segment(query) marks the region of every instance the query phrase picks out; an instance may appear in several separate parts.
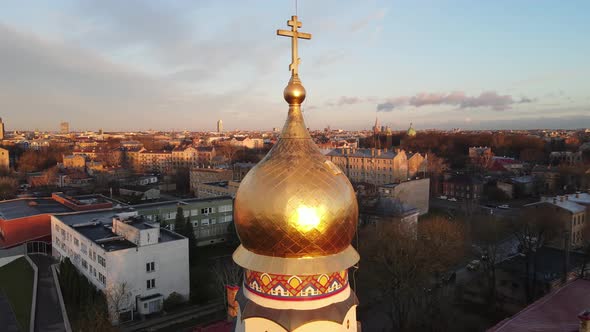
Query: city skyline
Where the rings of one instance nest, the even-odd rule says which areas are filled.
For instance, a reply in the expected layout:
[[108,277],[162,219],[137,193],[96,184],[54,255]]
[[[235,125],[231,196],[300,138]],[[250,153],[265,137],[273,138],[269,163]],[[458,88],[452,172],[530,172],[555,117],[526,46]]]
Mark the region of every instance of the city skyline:
[[[156,2],[8,2],[0,15],[0,71],[0,109],[8,130],[23,129],[57,130],[61,119],[69,121],[73,130],[213,130],[219,118],[227,129],[269,129],[282,126],[286,111],[281,96],[289,76],[287,42],[273,33],[295,10],[291,1],[257,1],[253,3],[203,1],[195,3],[177,1],[166,5]],[[314,33],[314,40],[301,42],[301,77],[309,92],[304,107],[307,126],[313,128],[369,129],[378,115],[381,124],[397,129],[407,128],[412,121],[417,130],[426,128],[509,129],[590,127],[590,96],[584,89],[589,83],[590,67],[584,60],[590,56],[590,46],[583,41],[590,27],[584,16],[590,5],[581,1],[558,4],[547,1],[476,3],[465,1],[426,1],[422,3],[374,1],[361,2],[299,1],[298,15],[306,21],[306,30]]]

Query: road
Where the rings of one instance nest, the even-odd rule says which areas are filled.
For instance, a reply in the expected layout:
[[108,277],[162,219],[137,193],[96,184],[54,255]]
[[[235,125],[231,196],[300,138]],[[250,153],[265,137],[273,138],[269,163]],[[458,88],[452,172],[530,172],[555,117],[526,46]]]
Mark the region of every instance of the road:
[[33,262],[38,266],[38,281],[37,298],[35,324],[35,331],[40,332],[57,332],[66,331],[62,317],[62,313],[57,293],[58,291],[54,282],[51,266],[54,262],[51,257],[37,254],[29,256]]

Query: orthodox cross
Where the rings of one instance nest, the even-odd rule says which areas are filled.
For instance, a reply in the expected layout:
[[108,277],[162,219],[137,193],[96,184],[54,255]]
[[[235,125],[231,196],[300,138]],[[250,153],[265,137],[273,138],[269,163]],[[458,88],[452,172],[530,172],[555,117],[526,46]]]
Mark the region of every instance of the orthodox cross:
[[297,31],[302,26],[301,22],[297,20],[297,16],[292,16],[291,19],[287,23],[291,28],[291,30],[277,30],[277,35],[282,36],[291,37],[292,47],[292,61],[289,67],[289,70],[292,71],[292,75],[298,75],[298,66],[300,62],[298,55],[298,38],[311,40],[311,34]]

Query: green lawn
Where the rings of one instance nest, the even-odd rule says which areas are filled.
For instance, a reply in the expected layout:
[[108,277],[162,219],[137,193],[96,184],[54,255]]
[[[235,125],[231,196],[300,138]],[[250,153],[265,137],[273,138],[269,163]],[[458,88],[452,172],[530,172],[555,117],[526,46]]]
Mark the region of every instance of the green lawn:
[[22,257],[0,268],[0,289],[7,297],[15,313],[17,320],[22,331],[29,331],[29,327],[34,275],[33,270],[24,257]]

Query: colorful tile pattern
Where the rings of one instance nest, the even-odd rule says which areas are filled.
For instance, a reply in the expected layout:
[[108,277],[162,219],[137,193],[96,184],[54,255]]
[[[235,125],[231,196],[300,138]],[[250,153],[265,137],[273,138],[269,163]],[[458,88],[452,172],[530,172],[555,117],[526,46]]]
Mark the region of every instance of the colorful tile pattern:
[[250,291],[256,294],[264,297],[282,300],[300,300],[321,298],[330,296],[340,292],[348,285],[348,274],[346,270],[329,274],[309,275],[284,275],[272,274],[249,270],[245,270],[245,278],[244,283],[246,288]]

